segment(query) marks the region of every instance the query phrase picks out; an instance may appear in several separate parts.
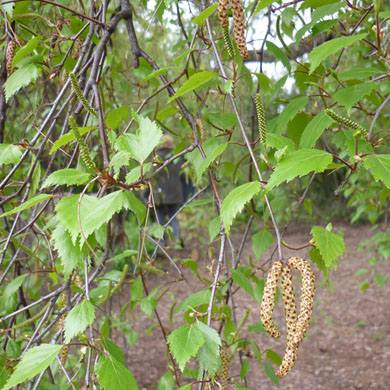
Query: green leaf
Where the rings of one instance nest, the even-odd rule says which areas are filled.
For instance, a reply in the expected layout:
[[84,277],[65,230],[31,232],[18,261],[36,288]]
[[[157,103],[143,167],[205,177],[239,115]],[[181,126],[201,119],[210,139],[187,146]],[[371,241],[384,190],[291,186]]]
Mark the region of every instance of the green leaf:
[[332,268],[337,268],[337,258],[342,257],[345,250],[345,245],[343,237],[335,234],[327,229],[319,226],[315,226],[311,229],[311,233],[315,242],[315,246],[319,251],[324,260],[326,268],[334,267]]
[[300,9],[312,8],[316,8],[325,4],[329,4],[334,3],[340,1],[338,0],[305,0],[303,4],[301,5]]
[[7,307],[7,303],[10,298],[12,298],[13,294],[15,294],[22,285],[28,274],[23,274],[10,281],[6,286],[1,296],[0,297],[0,307],[4,308]]
[[43,194],[41,194],[34,197],[20,205],[9,211],[0,215],[0,218],[20,212],[30,208],[37,204],[42,202],[53,197],[53,195]]
[[209,303],[211,295],[211,291],[207,289],[204,289],[188,296],[178,307],[176,310],[176,313],[181,310],[187,310],[190,308],[196,308],[201,305]]
[[231,269],[231,275],[234,282],[238,285],[245,291],[254,299],[254,294],[253,287],[250,281],[243,272],[240,271],[240,269],[234,270],[236,269]]
[[264,229],[252,235],[252,248],[253,252],[255,255],[256,259],[259,259],[265,251],[269,249],[272,244],[274,240],[273,236],[268,230]]
[[360,288],[363,293],[365,291],[370,287],[368,282],[369,281],[365,280],[361,283],[360,284]]
[[161,75],[166,73],[170,70],[174,69],[174,67],[164,67],[166,68],[161,68],[153,72],[146,77],[142,80],[142,83],[144,83],[154,78],[156,78]]
[[15,71],[7,80],[5,84],[5,93],[7,102],[19,89],[28,85],[32,82],[36,80],[39,74],[38,69],[35,65],[31,63]]
[[22,155],[22,151],[18,146],[11,144],[0,144],[0,165],[3,164],[13,164],[17,163]]
[[218,7],[218,4],[213,4],[204,10],[197,16],[194,18],[193,18],[192,22],[196,24],[200,27],[204,24],[205,20],[215,12]]
[[80,185],[88,183],[91,179],[91,174],[75,169],[68,168],[70,169],[64,169],[56,171],[49,175],[42,186],[42,189],[52,185],[69,185],[67,186],[76,185]]
[[158,386],[158,390],[174,390],[175,388],[175,381],[173,375],[170,373],[165,373],[160,379]]
[[382,69],[376,68],[365,67],[363,68],[355,68],[348,71],[342,72],[342,73],[338,75],[339,80],[343,81],[345,80],[358,79],[362,78],[365,79],[383,73]]
[[321,254],[318,249],[319,248],[313,247],[312,247],[309,252],[310,258],[312,262],[316,264],[318,268],[322,272],[329,287],[329,269],[325,264],[325,262]]
[[267,7],[268,7],[273,4],[276,0],[260,0],[258,3],[254,13],[254,15],[256,14],[263,9]]
[[69,276],[74,269],[78,266],[82,258],[82,253],[78,244],[74,245],[72,241],[70,233],[66,230],[63,224],[58,223],[55,228],[52,234],[51,238],[54,243],[54,247],[58,252],[59,257],[63,266],[63,269],[65,276]]
[[[123,209],[130,209],[141,216],[141,206],[144,211],[145,206],[129,191],[116,191],[99,199],[93,196],[86,195],[82,198],[80,208],[80,219],[83,231],[86,238],[95,231],[99,229],[102,225],[110,220],[114,214],[119,212]],[[81,233],[78,213],[79,201],[80,195],[71,195],[60,200],[55,209],[60,220],[71,234],[74,243],[76,239]]]
[[277,122],[277,132],[280,134],[291,120],[296,116],[298,112],[302,111],[306,105],[308,101],[308,97],[306,96],[302,96],[291,100],[289,104],[287,106],[282,112],[279,116]]
[[179,388],[178,390],[191,390],[192,386],[191,382],[190,384],[185,385]]
[[279,382],[277,376],[276,378],[275,372],[271,364],[266,360],[264,362],[264,370],[269,379],[279,387]]
[[191,76],[179,89],[170,99],[168,103],[170,103],[174,100],[183,95],[199,87],[212,79],[218,77],[218,74],[214,72],[206,71],[201,71],[203,72],[196,73]]
[[286,148],[287,153],[291,153],[291,152],[296,150],[296,146],[293,140],[284,136],[275,134],[273,133],[269,133],[271,134],[267,134],[267,146],[280,150],[286,147],[287,145],[287,150]]
[[65,342],[69,343],[73,337],[85,331],[88,326],[92,324],[95,318],[95,308],[91,302],[85,299],[82,303],[74,307],[69,313],[66,318],[65,323],[64,332],[65,330]]
[[105,390],[117,390],[121,389],[132,390],[137,390],[138,388],[135,380],[133,375],[125,366],[110,355],[109,357],[102,354],[99,358],[96,368],[96,373],[101,387]]
[[268,350],[266,353],[266,357],[272,362],[279,366],[282,364],[282,359],[279,354],[271,350]]
[[352,276],[357,277],[362,276],[369,272],[367,269],[363,268],[364,269],[361,269],[355,272],[356,273]]
[[131,300],[138,300],[142,298],[143,296],[143,288],[141,276],[138,276],[134,281],[131,287],[130,292],[130,296]]
[[208,227],[208,229],[210,241],[211,242],[216,238],[220,231],[220,220],[219,216],[217,216],[210,220]]
[[336,102],[340,104],[345,106],[348,115],[350,115],[350,111],[353,105],[361,99],[366,96],[372,93],[373,90],[378,90],[379,86],[372,82],[365,82],[367,83],[358,84],[345,88],[339,89],[333,96]]
[[376,283],[377,283],[379,287],[383,288],[386,281],[388,280],[389,276],[390,275],[385,275],[377,274],[373,277]]
[[[126,183],[129,184],[134,182],[140,179],[141,173],[141,168],[142,167],[138,166],[134,168],[130,170],[130,171],[126,176]],[[150,170],[152,167],[152,163],[145,163],[143,167],[143,174],[145,174],[150,171]]]
[[6,390],[11,388],[39,374],[47,368],[55,359],[60,352],[62,346],[53,344],[41,344],[41,345],[33,347],[27,351],[6,384],[1,390]]
[[127,119],[128,115],[128,107],[126,106],[122,106],[120,107],[115,109],[110,112],[107,116],[105,122],[108,127],[112,129],[115,129],[119,127],[123,120]]
[[363,39],[367,35],[367,33],[360,34],[351,36],[336,38],[326,42],[318,46],[313,49],[309,56],[311,64],[310,67],[310,74],[314,72],[315,69],[319,66],[322,61],[331,55],[337,53],[340,49],[346,48]]
[[390,189],[390,154],[384,154],[380,155],[369,155],[364,158],[364,164],[365,168],[370,170],[374,178],[378,181],[382,181],[386,187]]
[[305,128],[301,136],[300,140],[300,144],[301,148],[307,148],[309,149],[314,147],[318,138],[322,135],[323,131],[327,128],[332,124],[332,120],[323,112],[321,112],[314,117]]
[[[75,139],[74,134],[72,131],[67,133],[62,136],[56,141],[54,143],[49,153],[50,155],[54,153],[54,151],[63,146],[67,144]],[[92,130],[96,130],[98,128],[95,126],[91,126],[87,127],[78,127],[81,136],[87,133]]]
[[267,330],[266,330],[261,322],[258,322],[258,323],[251,325],[248,326],[248,332],[251,333],[267,333]]
[[191,358],[196,356],[200,348],[205,342],[204,336],[197,326],[191,325],[184,325],[174,330],[168,337],[168,343],[171,351],[174,357],[178,364],[181,371],[183,371],[186,364]]
[[290,154],[279,162],[271,176],[266,188],[268,192],[285,181],[288,182],[299,176],[300,177],[305,175],[312,171],[317,172],[323,172],[332,161],[332,155],[324,151],[316,149],[301,149]]
[[290,62],[287,56],[282,49],[281,49],[273,43],[269,41],[266,42],[268,51],[272,53],[275,57],[277,60],[281,61],[284,66],[285,66],[289,73],[291,72],[291,67]]
[[148,118],[135,114],[134,115],[139,124],[139,128],[135,134],[123,134],[116,140],[115,146],[118,150],[129,153],[136,161],[143,163],[148,157],[159,143],[162,135],[163,134],[160,128]]
[[230,228],[235,217],[243,208],[245,204],[253,198],[256,194],[260,192],[262,188],[260,182],[250,182],[240,186],[236,188],[227,195],[223,201],[221,208],[221,215],[224,225],[226,232],[229,233]]
[[249,359],[244,359],[242,362],[240,370],[240,374],[241,380],[245,380],[244,379],[250,370],[250,363]]
[[199,330],[203,336],[205,341],[198,351],[197,358],[200,364],[200,368],[205,370],[213,377],[220,367],[221,363],[219,349],[220,344],[221,346],[221,341],[220,337],[218,333],[215,329],[211,328],[203,323],[198,321],[195,325]]
[[140,307],[142,312],[146,314],[148,317],[150,321],[152,318],[153,313],[156,308],[157,304],[157,300],[155,299],[153,295],[149,295],[148,297],[144,298],[141,302]]
[[344,5],[343,3],[339,2],[339,3],[328,5],[324,5],[320,7],[313,12],[311,16],[312,19],[310,23],[308,23],[301,28],[296,34],[295,38],[296,42],[296,46],[298,49],[298,45],[300,41],[306,32],[310,30],[319,20],[328,15],[331,15],[339,11]]
[[203,158],[198,149],[196,149],[190,153],[187,154],[187,160],[191,162],[194,167],[196,174],[197,180],[199,181],[201,177],[204,172],[215,159],[223,153],[228,145],[227,143],[220,144],[220,140],[216,138],[211,138],[205,142],[202,146],[205,154],[206,154],[206,159]]
[[12,64],[13,66],[18,65],[18,62],[25,57],[35,50],[35,49],[39,43],[42,39],[42,37],[40,36],[36,36],[38,37],[33,38],[28,41],[26,45],[25,45],[17,51],[13,59]]
[[261,90],[265,95],[270,94],[272,89],[273,83],[271,79],[267,77],[264,73],[255,73],[255,74],[258,79],[259,85],[260,83]]

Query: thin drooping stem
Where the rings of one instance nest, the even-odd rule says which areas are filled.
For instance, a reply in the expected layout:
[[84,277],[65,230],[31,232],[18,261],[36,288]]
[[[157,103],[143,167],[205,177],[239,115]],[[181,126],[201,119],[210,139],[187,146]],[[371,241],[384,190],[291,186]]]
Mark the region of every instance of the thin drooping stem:
[[[237,119],[239,127],[256,171],[259,178],[262,183],[264,181],[261,172],[249,140],[246,133],[241,116],[239,112],[235,101],[233,96],[230,93],[228,97],[230,102],[234,113]],[[209,19],[208,17],[206,20],[206,26],[212,46],[215,58],[218,65],[219,70],[224,79],[227,80],[228,78],[225,71],[222,61],[217,48],[215,42]],[[272,222],[274,227],[277,240],[278,251],[279,259],[283,261],[283,254],[282,249],[281,238],[279,228],[275,218],[268,196],[264,194],[264,199],[268,208]],[[205,6],[204,1],[202,1],[203,7]]]

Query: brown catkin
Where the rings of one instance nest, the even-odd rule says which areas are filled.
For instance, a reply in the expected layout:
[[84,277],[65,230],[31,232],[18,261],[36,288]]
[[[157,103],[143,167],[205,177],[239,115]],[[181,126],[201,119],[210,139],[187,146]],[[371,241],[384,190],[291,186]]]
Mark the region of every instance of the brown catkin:
[[271,336],[275,338],[280,338],[280,333],[275,326],[272,317],[275,304],[275,300],[277,284],[282,270],[282,261],[275,261],[272,266],[272,267],[267,276],[264,289],[262,301],[260,309],[260,316],[264,327]]
[[223,346],[221,349],[220,347],[220,356],[222,364],[219,375],[220,381],[220,390],[227,390],[227,384],[229,376],[229,367],[230,363],[229,358],[227,354],[226,350]]
[[248,53],[246,45],[245,34],[245,17],[244,12],[243,5],[241,0],[231,0],[231,6],[233,15],[234,27],[234,35],[238,50],[242,58],[248,58]]
[[11,75],[12,71],[12,64],[15,53],[16,43],[15,39],[8,42],[8,43],[6,51],[6,64],[7,78]]
[[78,37],[75,41],[74,46],[74,50],[72,55],[72,59],[75,60],[77,60],[80,54],[82,48],[83,40],[81,37]]
[[315,280],[315,276],[309,263],[304,259],[296,257],[292,257],[288,259],[287,264],[296,269],[301,273],[302,280],[300,308],[292,343],[297,347],[303,339],[309,326],[314,304]]
[[69,349],[69,345],[63,345],[61,350],[60,353],[60,360],[63,366],[64,365],[65,365],[67,360]]
[[224,28],[228,27],[229,22],[228,18],[228,14],[229,0],[219,0],[218,3],[218,16],[219,22],[222,28]]

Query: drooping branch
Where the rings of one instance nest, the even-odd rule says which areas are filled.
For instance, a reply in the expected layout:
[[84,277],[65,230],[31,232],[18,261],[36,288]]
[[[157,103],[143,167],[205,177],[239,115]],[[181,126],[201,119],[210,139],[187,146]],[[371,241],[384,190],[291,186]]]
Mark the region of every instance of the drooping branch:
[[[313,38],[311,37],[301,40],[297,49],[295,43],[288,45],[288,48],[292,55],[290,53],[286,52],[287,57],[291,60],[295,60],[301,57],[306,54],[310,53],[314,47],[332,39],[333,39],[332,34],[328,35],[327,33],[321,33]],[[272,63],[276,61],[275,56],[270,52],[266,50],[261,53],[261,50],[248,50],[248,57],[242,61],[247,62],[257,62],[261,61],[265,63]]]

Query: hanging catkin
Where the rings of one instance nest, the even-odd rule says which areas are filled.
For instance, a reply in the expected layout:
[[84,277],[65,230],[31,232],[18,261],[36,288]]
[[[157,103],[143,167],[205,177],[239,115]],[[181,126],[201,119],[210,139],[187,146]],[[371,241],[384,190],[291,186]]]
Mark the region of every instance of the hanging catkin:
[[280,333],[274,324],[272,317],[275,304],[275,300],[277,284],[281,273],[282,267],[282,261],[275,261],[272,266],[272,267],[267,276],[264,289],[262,301],[260,309],[260,316],[264,327],[271,336],[275,338],[280,338]]
[[263,103],[261,97],[259,93],[257,93],[255,97],[256,112],[257,114],[259,133],[260,141],[262,144],[266,144],[266,138],[267,134],[266,131],[266,127],[265,112]]
[[231,0],[231,4],[233,16],[234,26],[234,35],[238,50],[242,58],[248,58],[248,53],[246,45],[245,34],[245,18],[243,6],[241,0]]
[[310,319],[312,314],[314,301],[315,281],[315,277],[310,264],[306,260],[296,257],[288,258],[287,264],[298,270],[301,274],[302,280],[300,309],[294,333],[294,337],[292,341],[296,347],[298,346],[305,336],[305,335],[310,323]]
[[229,0],[219,0],[218,3],[218,16],[219,22],[222,28],[224,28],[228,27],[229,23],[228,18],[228,14]]

